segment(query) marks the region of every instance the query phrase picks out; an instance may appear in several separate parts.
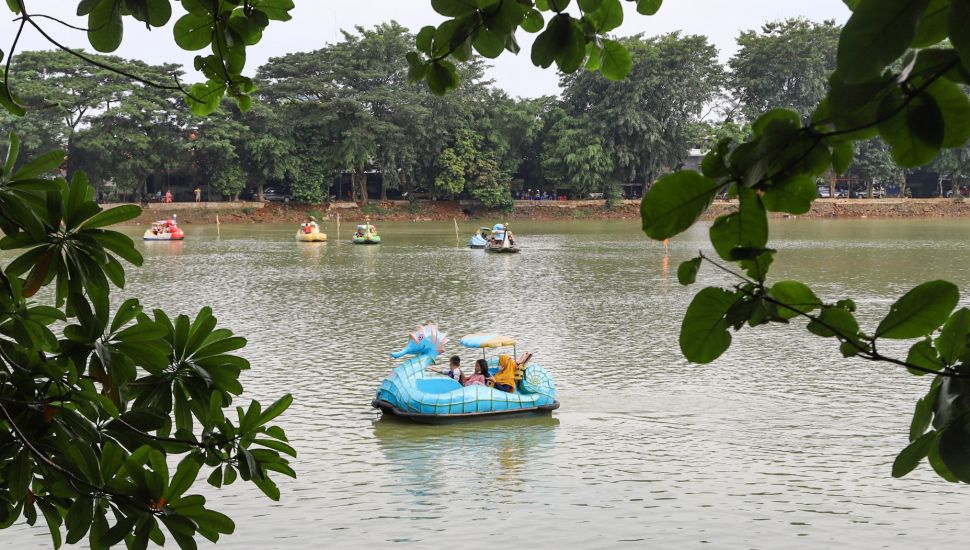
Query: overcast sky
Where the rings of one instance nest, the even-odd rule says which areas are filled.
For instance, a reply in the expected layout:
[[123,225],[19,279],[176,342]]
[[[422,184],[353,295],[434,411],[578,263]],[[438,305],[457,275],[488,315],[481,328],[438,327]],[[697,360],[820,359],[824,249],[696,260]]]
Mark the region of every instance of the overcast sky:
[[[667,0],[657,16],[647,17],[638,14],[625,1],[626,19],[618,33],[624,35],[642,33],[653,35],[679,30],[686,33],[707,35],[720,51],[722,60],[728,59],[736,49],[735,40],[740,31],[758,28],[767,21],[799,16],[815,20],[833,19],[843,24],[850,13],[841,0]],[[250,49],[246,74],[253,74],[256,68],[270,58],[291,52],[315,50],[340,38],[339,29],[350,29],[358,25],[368,27],[393,19],[415,31],[428,24],[435,24],[443,19],[430,8],[430,0],[295,0],[294,19],[286,23],[272,22],[260,43]],[[529,53],[533,36],[520,31],[519,40],[522,50],[518,56],[507,54],[494,61],[488,75],[512,95],[528,97],[557,93],[557,77],[554,71],[538,69],[530,63]],[[170,27],[149,32],[134,21],[127,21],[124,42],[116,55],[142,59],[150,63],[179,62],[191,69],[194,53],[182,52],[172,41]],[[33,13],[43,13],[65,19],[73,24],[84,26],[86,20],[74,16],[77,0],[30,0],[27,5]],[[41,20],[41,25],[59,40],[70,46],[90,48],[83,32],[62,29],[54,22]],[[42,36],[28,27],[18,46],[18,50],[50,48]],[[0,49],[8,53],[17,26],[10,16],[0,23]]]

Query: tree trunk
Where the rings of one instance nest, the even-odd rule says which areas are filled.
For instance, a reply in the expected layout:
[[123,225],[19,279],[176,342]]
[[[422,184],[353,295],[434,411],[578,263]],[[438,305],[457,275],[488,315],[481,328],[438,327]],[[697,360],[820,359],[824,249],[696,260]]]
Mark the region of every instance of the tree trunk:
[[830,171],[829,182],[829,189],[830,193],[829,197],[834,199],[836,196],[836,177],[834,171]]
[[383,202],[387,201],[386,186],[386,180],[382,173],[381,181],[380,200]]
[[943,174],[939,173],[938,177],[938,181],[939,197],[941,198],[944,196],[943,191]]
[[907,182],[906,181],[905,172],[899,171],[897,174],[897,182],[899,185],[899,197],[902,198],[906,197]]
[[367,178],[366,174],[362,168],[358,175],[358,185],[359,183],[361,201],[365,204],[367,204],[369,200],[367,189]]
[[866,190],[868,200],[873,198],[873,179],[871,178],[867,178],[866,181]]

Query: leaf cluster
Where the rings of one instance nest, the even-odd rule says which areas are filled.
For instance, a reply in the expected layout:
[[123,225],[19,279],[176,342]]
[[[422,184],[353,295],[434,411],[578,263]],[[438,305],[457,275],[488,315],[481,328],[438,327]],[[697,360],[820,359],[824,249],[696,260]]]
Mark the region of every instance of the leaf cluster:
[[[264,409],[258,401],[235,407],[234,419],[225,413],[243,389],[238,378],[250,363],[234,353],[247,342],[218,324],[209,307],[202,308],[194,319],[182,314],[172,318],[159,309],[148,315],[136,298],[125,301],[112,314],[109,303],[110,288],[125,286],[124,261],[140,266],[143,260],[129,237],[106,227],[139,216],[140,208],[128,204],[103,211],[93,200],[94,191],[80,171],[70,180],[48,176],[64,163],[64,154],[56,151],[18,165],[19,139],[12,133],[0,175],[0,249],[22,252],[0,272],[0,476],[6,488],[0,495],[0,528],[9,527],[22,516],[30,526],[43,514],[55,547],[87,538],[91,548],[105,548],[124,542],[129,548],[145,548],[150,541],[162,546],[168,536],[183,548],[196,548],[196,535],[214,541],[235,529],[229,517],[207,506],[204,496],[189,493],[203,468],[210,468],[209,483],[218,487],[238,479],[251,482],[274,501],[280,496],[270,472],[296,477],[286,458],[296,456],[282,429],[271,424],[293,401],[288,394]],[[180,456],[173,473],[168,467]]]

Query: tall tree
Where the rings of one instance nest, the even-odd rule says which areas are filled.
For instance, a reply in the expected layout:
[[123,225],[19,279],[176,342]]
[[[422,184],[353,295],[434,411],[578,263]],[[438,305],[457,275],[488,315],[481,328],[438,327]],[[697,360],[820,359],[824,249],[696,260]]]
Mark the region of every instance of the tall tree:
[[629,76],[621,82],[613,82],[593,72],[578,72],[561,76],[565,112],[589,135],[599,136],[602,150],[609,150],[613,166],[611,182],[604,181],[604,190],[608,192],[616,187],[612,181],[641,181],[647,187],[661,172],[677,167],[686,156],[691,144],[692,124],[698,120],[704,108],[715,96],[722,82],[723,72],[717,60],[717,50],[702,36],[674,33],[651,38],[638,36],[622,40],[622,44],[630,51],[633,63]]
[[828,91],[828,77],[836,67],[836,54],[841,27],[830,21],[819,23],[801,19],[790,19],[765,24],[760,31],[743,31],[737,39],[739,50],[729,61],[728,85],[747,119],[754,120],[762,113],[775,108],[792,109],[804,118],[812,112]]
[[848,169],[848,174],[861,179],[869,199],[873,197],[873,186],[876,182],[885,185],[895,181],[898,169],[892,161],[889,148],[880,138],[874,138],[859,143],[852,166]]

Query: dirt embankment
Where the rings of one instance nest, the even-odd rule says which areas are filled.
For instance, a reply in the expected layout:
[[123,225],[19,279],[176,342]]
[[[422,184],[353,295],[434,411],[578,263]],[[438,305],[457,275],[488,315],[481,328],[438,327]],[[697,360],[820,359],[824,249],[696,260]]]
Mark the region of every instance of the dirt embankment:
[[[808,213],[798,216],[802,218],[934,218],[952,217],[970,217],[970,201],[956,201],[952,199],[817,199]],[[714,219],[737,208],[737,201],[716,201],[704,216],[704,219]],[[787,217],[786,214],[772,213],[771,217]]]
[[[635,201],[626,201],[609,209],[603,201],[556,201],[542,202],[518,201],[511,212],[485,209],[479,206],[456,202],[438,201],[424,201],[414,204],[399,201],[360,207],[352,203],[339,203],[330,206],[269,203],[263,205],[231,203],[177,203],[162,205],[153,204],[146,208],[141,216],[129,223],[144,224],[176,214],[180,224],[212,224],[217,222],[237,224],[248,223],[284,224],[301,222],[310,214],[321,220],[334,220],[338,214],[343,221],[354,222],[368,216],[375,221],[445,221],[456,219],[460,221],[477,220],[573,220],[640,219],[639,204]],[[958,202],[952,199],[818,199],[802,218],[919,218],[970,217],[970,201]],[[716,201],[702,218],[710,220],[737,208],[737,201]],[[780,218],[784,214],[771,214]]]
[[206,207],[200,207],[192,203],[173,203],[162,206],[153,204],[145,208],[141,216],[129,223],[144,224],[176,214],[179,224],[215,224],[218,218],[219,223],[260,223],[271,224],[300,223],[310,214],[320,220],[333,220],[339,215],[341,219],[352,223],[368,215],[372,221],[449,221],[453,219],[464,221],[477,219],[486,220],[561,220],[584,219],[639,219],[639,205],[632,201],[607,209],[601,201],[584,201],[576,204],[532,203],[521,201],[509,212],[485,209],[480,206],[464,205],[457,202],[437,201],[423,201],[413,205],[397,203],[374,204],[361,207],[346,202],[331,206],[270,203],[260,206],[237,206],[230,203],[219,204],[201,203]]

